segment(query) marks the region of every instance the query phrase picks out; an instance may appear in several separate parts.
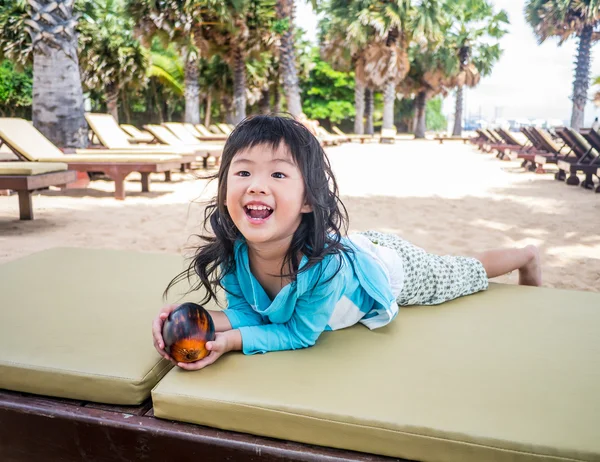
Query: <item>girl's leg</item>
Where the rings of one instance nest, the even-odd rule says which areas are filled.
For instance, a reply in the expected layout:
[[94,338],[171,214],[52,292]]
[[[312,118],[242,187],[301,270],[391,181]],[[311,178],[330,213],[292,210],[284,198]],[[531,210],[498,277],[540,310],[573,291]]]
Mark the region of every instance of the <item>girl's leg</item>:
[[540,260],[538,248],[531,245],[524,248],[500,249],[485,251],[476,257],[483,265],[489,278],[492,278],[503,275],[515,270],[519,270],[519,285],[541,286],[542,281]]

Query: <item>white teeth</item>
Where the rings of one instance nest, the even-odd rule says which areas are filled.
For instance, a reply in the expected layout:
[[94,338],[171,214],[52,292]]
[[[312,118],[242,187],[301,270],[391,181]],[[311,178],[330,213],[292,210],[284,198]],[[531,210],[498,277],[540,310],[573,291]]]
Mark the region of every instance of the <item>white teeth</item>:
[[267,206],[261,205],[247,205],[246,208],[253,210],[271,210],[271,208]]

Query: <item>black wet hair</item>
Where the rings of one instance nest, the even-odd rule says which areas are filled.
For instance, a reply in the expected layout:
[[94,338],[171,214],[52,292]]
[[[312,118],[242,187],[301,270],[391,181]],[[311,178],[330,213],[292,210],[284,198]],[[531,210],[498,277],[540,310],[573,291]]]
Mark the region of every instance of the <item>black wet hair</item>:
[[[227,177],[232,160],[237,153],[259,145],[264,145],[275,150],[283,143],[289,150],[303,177],[305,190],[305,203],[312,207],[312,212],[302,214],[301,222],[294,234],[282,265],[280,276],[295,280],[298,274],[315,266],[329,255],[352,251],[341,243],[341,237],[347,233],[348,218],[346,209],[339,197],[337,185],[328,158],[316,137],[300,122],[289,116],[259,115],[246,118],[232,131],[225,144],[218,173],[210,178],[218,180],[218,194],[204,210],[204,230],[207,234],[199,236],[204,243],[198,248],[188,268],[174,278],[165,291],[165,295],[174,284],[186,278],[190,280],[195,273],[200,280],[190,290],[204,289],[206,293],[200,303],[206,303],[213,299],[217,300],[216,290],[223,287],[221,282],[225,274],[235,270],[234,243],[243,237],[233,222],[225,205],[227,190]],[[309,260],[303,267],[299,268],[301,254]]]

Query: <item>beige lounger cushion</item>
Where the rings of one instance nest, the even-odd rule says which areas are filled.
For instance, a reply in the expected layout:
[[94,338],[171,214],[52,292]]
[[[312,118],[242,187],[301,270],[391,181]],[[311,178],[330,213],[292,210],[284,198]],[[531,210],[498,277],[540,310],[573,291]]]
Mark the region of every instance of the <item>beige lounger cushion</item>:
[[253,356],[230,354],[208,368],[193,373],[173,368],[152,392],[155,416],[215,427],[290,440],[423,461],[480,461],[600,460],[600,294],[493,284],[488,291],[434,307],[402,308],[396,320],[388,326],[372,332],[361,326],[324,334],[314,348]]
[[184,268],[184,260],[177,256],[109,250],[53,249],[0,265],[0,304],[2,316],[0,324],[0,388],[38,394],[124,405],[139,403],[149,397],[152,388],[172,365],[157,354],[152,343],[151,322],[162,305],[162,292],[171,278]]
[[41,162],[31,163],[33,162],[2,162],[0,165],[0,175],[36,175],[53,172],[64,171],[68,168],[67,164],[56,162],[45,163]]
[[133,154],[129,156],[123,152],[112,153],[107,150],[95,150],[94,154],[89,154],[89,150],[78,151],[86,154],[65,154],[61,151],[40,132],[32,126],[30,122],[17,118],[0,118],[0,138],[4,140],[22,156],[28,160],[33,161],[60,162],[112,162],[126,163],[155,162],[160,163],[181,160],[179,156],[169,155],[165,153],[141,155]]

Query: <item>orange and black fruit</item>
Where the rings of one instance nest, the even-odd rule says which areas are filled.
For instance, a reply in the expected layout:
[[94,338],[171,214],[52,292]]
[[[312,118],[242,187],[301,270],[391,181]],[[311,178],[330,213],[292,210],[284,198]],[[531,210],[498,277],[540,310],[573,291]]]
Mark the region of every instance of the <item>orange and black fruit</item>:
[[183,362],[188,363],[197,361],[207,356],[209,351],[205,348],[206,342],[215,340],[215,333],[213,321],[209,313],[200,305],[193,303],[184,303],[171,312],[163,325],[162,333],[165,344],[165,351],[174,359],[178,362]]

